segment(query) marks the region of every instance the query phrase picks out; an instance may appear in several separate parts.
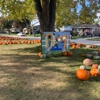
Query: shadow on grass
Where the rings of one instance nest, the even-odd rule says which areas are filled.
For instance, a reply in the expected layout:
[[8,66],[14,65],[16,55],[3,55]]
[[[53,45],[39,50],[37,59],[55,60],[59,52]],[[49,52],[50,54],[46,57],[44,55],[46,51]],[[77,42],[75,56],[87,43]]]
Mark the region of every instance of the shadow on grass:
[[[2,75],[1,79],[4,78],[8,78],[7,83],[0,87],[0,95],[2,96],[1,100],[99,100],[99,96],[100,91],[99,89],[97,90],[98,86],[99,88],[100,77],[89,77],[91,78],[87,81],[81,81],[76,78],[75,73],[77,69],[82,62],[85,58],[80,56],[83,53],[89,53],[93,51],[93,49],[76,49],[70,50],[74,53],[73,54],[72,56],[63,57],[59,55],[59,56],[47,58],[48,59],[41,59],[35,54],[39,51],[36,51],[35,47],[31,47],[33,48],[16,49],[17,53],[18,54],[1,54],[1,58],[6,61],[0,65],[0,70],[2,71]],[[99,63],[99,60],[96,60],[92,59],[93,62]],[[19,53],[22,52],[22,54]],[[29,54],[26,53],[28,52]]]

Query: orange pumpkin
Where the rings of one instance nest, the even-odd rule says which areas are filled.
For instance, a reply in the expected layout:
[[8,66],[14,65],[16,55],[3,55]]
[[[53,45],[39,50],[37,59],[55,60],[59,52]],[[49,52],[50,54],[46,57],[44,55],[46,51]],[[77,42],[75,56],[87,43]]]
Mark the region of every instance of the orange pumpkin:
[[76,48],[80,48],[80,45],[78,44],[77,43]]
[[98,54],[100,55],[100,50],[98,50]]
[[38,54],[39,58],[42,54],[40,51]]
[[76,72],[76,76],[79,80],[83,80],[84,81],[89,79],[90,75],[88,71],[83,69],[78,69]]
[[98,69],[98,64],[92,64],[92,68],[97,69]]
[[85,57],[85,54],[80,55],[83,57]]
[[72,45],[72,49],[75,49],[76,47],[76,45]]
[[67,52],[62,52],[63,57],[64,56],[67,56]]
[[100,75],[100,71],[98,71],[98,75]]
[[82,43],[79,44],[82,48],[83,44]]
[[91,69],[90,71],[90,75],[93,76],[97,76],[99,71],[98,69]]
[[66,53],[70,56],[73,54],[71,53],[73,52],[69,51]]
[[96,48],[96,45],[91,45],[92,48]]

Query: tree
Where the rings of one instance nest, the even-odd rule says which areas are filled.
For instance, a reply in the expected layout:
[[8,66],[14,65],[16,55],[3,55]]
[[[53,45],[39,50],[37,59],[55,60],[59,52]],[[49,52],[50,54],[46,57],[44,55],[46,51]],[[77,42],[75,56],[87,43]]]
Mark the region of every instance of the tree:
[[38,18],[40,22],[40,27],[41,31],[54,31],[55,18],[56,8],[56,0],[34,0],[35,6],[37,13]]
[[[55,25],[59,27],[59,26],[66,25],[70,25],[78,23],[84,23],[82,22],[89,23],[93,23],[96,13],[97,10],[100,9],[100,0],[0,0],[0,6],[3,11],[3,12],[9,19],[13,19],[22,21],[22,19],[27,19],[31,21],[32,19],[36,18],[36,13],[38,18],[39,19],[41,31],[54,31],[54,27]],[[79,4],[82,9],[78,9],[79,6]]]
[[85,23],[90,24],[94,23],[94,19],[96,18],[96,14],[100,6],[98,5],[100,2],[99,0],[94,0],[96,1],[90,0],[88,0],[88,2],[85,0],[84,0],[80,2],[80,4],[82,7],[81,11],[80,9],[79,18],[79,22],[81,23]]
[[56,24],[58,27],[63,25],[67,25],[80,24],[85,23],[90,24],[94,23],[94,19],[96,16],[96,12],[97,14],[98,9],[100,9],[100,0],[59,0],[59,3],[57,3],[57,7],[56,20]]

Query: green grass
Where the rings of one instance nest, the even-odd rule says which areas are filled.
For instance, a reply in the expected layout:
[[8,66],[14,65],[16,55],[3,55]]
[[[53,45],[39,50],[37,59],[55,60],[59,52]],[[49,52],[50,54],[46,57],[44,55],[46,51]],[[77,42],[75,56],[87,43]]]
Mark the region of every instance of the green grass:
[[78,36],[72,36],[71,40],[72,39],[77,39],[82,38],[86,38],[88,37]]
[[[55,57],[51,56],[50,58],[44,59],[40,59],[37,55],[37,54],[40,50],[39,49],[39,45],[41,44],[34,45],[36,44],[25,44],[15,45],[11,44],[13,45],[0,45],[0,93],[0,100],[99,100],[100,98],[100,76],[96,77],[90,77],[90,79],[86,81],[81,81],[77,79],[75,75],[76,71],[82,63],[82,62],[85,58],[80,56],[83,53],[89,53],[95,50],[99,50],[100,49],[99,47],[94,49],[90,48],[90,49],[83,48],[77,49],[70,49],[73,53],[73,55],[69,57],[63,57],[60,55]],[[92,59],[93,63],[100,63],[100,60],[96,60]],[[92,67],[88,67],[89,70]]]
[[[8,33],[10,34],[4,33],[0,33],[0,35],[5,36],[9,36],[7,35],[12,36],[19,36],[17,34],[19,33]],[[40,37],[40,34],[34,34],[36,35],[32,34],[25,34],[26,37]]]
[[100,41],[100,37],[96,38],[92,38],[87,40],[97,41]]

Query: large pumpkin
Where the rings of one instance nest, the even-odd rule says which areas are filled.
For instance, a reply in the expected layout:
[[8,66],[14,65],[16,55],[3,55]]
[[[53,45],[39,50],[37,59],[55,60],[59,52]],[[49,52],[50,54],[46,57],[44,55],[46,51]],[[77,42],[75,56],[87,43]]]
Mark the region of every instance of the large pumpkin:
[[90,75],[88,71],[83,69],[78,69],[76,72],[76,76],[79,80],[83,80],[84,81],[89,79]]
[[87,66],[88,66],[92,65],[92,61],[88,58],[87,58],[83,60],[83,64]]

